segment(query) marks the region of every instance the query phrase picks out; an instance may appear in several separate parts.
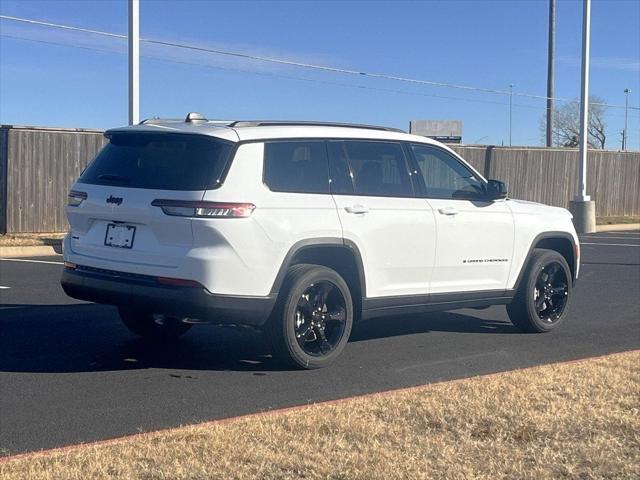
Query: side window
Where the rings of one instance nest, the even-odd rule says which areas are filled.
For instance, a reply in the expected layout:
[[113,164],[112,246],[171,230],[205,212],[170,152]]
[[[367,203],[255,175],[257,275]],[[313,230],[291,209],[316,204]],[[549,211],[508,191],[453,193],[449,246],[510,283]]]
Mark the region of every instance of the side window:
[[278,141],[276,142],[266,142],[264,148],[264,182],[272,191],[302,193],[329,193],[328,163],[324,141]]
[[481,181],[474,175],[472,171],[447,152],[438,148],[425,145],[412,144],[411,148],[418,165],[426,187],[428,197],[443,199],[463,199],[472,200],[482,198],[484,194],[484,187]]
[[[332,190],[336,193],[354,193],[358,195],[381,196],[413,197],[414,195],[404,153],[401,144],[390,142],[366,141],[348,141],[340,142],[330,142],[330,149],[332,160],[332,174],[344,180],[334,185],[332,176]],[[345,168],[351,178],[353,183],[351,190],[345,178]]]

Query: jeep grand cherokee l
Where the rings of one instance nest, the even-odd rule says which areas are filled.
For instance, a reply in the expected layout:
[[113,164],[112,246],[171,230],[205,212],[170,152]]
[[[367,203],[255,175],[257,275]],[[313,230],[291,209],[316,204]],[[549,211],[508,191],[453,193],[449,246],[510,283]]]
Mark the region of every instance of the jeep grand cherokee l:
[[569,213],[564,209],[507,198],[504,183],[485,179],[448,147],[435,141],[389,128],[326,123],[257,121],[211,122],[198,114],[189,114],[186,120],[153,120],[105,132],[109,141],[72,187],[66,210],[71,229],[64,241],[64,292],[75,298],[117,306],[122,322],[137,335],[159,339],[180,336],[196,322],[253,326],[267,332],[276,355],[295,366],[314,369],[329,364],[344,348],[355,320],[392,315],[504,304],[514,325],[527,332],[548,332],[563,321],[579,267],[579,244]]

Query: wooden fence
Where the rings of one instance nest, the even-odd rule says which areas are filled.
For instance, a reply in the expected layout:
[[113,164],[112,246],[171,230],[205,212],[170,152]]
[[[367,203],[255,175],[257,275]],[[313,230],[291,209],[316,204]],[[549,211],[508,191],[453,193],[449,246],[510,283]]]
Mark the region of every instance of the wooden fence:
[[64,213],[64,206],[69,188],[87,164],[104,144],[105,140],[101,131],[51,129],[1,126],[0,131],[0,172],[2,176],[0,183],[6,186],[0,189],[0,233],[53,232],[62,232],[67,230],[68,226]]
[[[579,156],[577,149],[559,148],[511,147],[477,147],[456,145],[451,147],[476,168],[487,178],[492,178],[504,181],[509,189],[509,195],[513,197],[567,208],[570,200],[576,196],[578,179],[577,171]],[[596,150],[589,150],[587,161],[587,192],[596,203],[596,216],[640,216],[640,152],[623,152]]]
[[[0,233],[59,232],[67,230],[67,223],[63,211],[68,190],[76,178],[105,142],[101,131],[1,126],[0,131]],[[486,177],[506,181],[512,197],[565,207],[576,192],[578,151],[573,149],[461,146],[455,144],[454,149]],[[588,192],[596,202],[597,216],[640,216],[640,152],[590,151],[588,159]]]

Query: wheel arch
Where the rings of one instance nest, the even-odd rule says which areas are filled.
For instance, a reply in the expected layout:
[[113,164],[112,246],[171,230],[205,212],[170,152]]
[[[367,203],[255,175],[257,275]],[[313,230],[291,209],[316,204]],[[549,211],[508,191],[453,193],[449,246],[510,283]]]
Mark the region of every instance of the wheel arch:
[[356,312],[359,316],[362,305],[362,299],[365,295],[366,289],[366,283],[362,259],[358,248],[353,242],[339,238],[316,238],[299,241],[290,248],[281,265],[272,287],[270,294],[277,296],[279,293],[289,268],[294,265],[304,263],[323,265],[336,271],[344,278],[351,291]]
[[572,283],[575,284],[577,277],[577,245],[572,235],[567,232],[545,232],[536,236],[533,241],[526,256],[514,286],[514,290],[518,290],[520,284],[535,249],[547,249],[555,251],[562,255],[566,260],[571,272]]

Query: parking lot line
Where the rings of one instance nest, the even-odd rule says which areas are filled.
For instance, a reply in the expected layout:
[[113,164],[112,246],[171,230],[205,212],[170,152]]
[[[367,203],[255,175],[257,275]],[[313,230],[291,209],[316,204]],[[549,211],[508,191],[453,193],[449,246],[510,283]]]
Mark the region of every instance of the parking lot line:
[[592,242],[594,243],[586,242],[582,242],[579,244],[584,245],[590,245],[609,246],[613,246],[632,247],[640,247],[640,245],[634,244],[618,244],[602,243],[598,243]]
[[4,286],[0,286],[0,289],[9,289],[12,287]]
[[47,261],[41,260],[24,259],[6,258],[0,258],[0,261],[6,261],[21,262],[38,263],[47,264],[64,265],[64,263],[62,262]]
[[640,239],[640,238],[631,237],[627,236],[623,237],[624,236],[588,236],[584,235],[586,236],[581,236],[582,238],[591,239],[608,239],[629,240],[636,240]]

